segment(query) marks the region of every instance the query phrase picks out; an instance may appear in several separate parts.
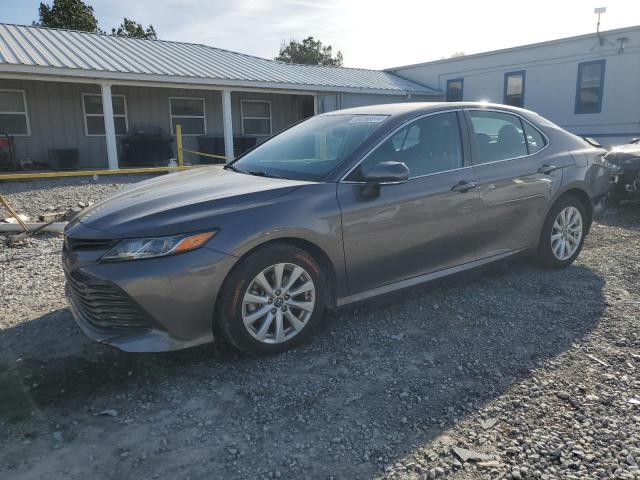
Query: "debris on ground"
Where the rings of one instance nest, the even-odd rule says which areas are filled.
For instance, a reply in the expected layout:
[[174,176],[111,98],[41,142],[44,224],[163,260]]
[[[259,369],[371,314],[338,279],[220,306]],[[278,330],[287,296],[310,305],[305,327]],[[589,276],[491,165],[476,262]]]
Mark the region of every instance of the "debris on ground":
[[3,219],[2,218],[2,223],[15,224],[19,223],[19,220],[25,223],[26,223],[30,221],[30,217],[26,215],[22,214],[17,214],[17,218],[15,217],[7,217]]
[[487,455],[482,453],[458,447],[453,447],[452,450],[458,457],[462,462],[473,461],[484,461],[484,462],[493,460],[493,457],[491,455]]
[[493,427],[497,424],[499,419],[497,417],[493,417],[485,420],[482,420],[480,423],[481,427],[485,430],[491,429]]
[[592,360],[596,362],[605,367],[609,367],[609,364],[592,355],[588,354],[586,356]]

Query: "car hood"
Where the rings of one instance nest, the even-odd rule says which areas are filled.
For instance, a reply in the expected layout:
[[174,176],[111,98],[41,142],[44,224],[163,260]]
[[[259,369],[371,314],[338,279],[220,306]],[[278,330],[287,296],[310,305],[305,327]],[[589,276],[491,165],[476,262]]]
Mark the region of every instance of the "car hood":
[[67,226],[67,235],[83,238],[116,238],[172,235],[215,228],[215,215],[241,210],[271,202],[309,182],[261,177],[238,173],[217,167],[202,167],[183,172],[166,175],[138,183],[124,189],[83,211]]

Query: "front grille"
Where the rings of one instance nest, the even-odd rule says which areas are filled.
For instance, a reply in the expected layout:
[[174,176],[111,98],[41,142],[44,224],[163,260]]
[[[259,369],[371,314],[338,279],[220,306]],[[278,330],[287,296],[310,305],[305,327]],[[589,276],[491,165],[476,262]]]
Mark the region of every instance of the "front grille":
[[116,240],[108,239],[84,239],[65,236],[64,243],[64,248],[69,252],[81,250],[107,250],[111,248],[114,244]]
[[113,284],[76,270],[70,273],[65,272],[67,283],[67,288],[74,306],[78,309],[83,318],[93,326],[98,328],[121,329],[133,329],[150,328],[150,324],[141,309],[130,300],[128,296]]

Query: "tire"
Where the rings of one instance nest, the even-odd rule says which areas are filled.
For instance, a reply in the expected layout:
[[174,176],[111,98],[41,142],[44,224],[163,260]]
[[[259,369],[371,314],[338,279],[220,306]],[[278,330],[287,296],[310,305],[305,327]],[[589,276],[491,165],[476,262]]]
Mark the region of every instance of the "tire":
[[[326,295],[328,291],[325,273],[313,256],[304,250],[290,244],[274,243],[258,249],[242,258],[225,280],[217,306],[214,327],[230,344],[244,353],[255,356],[280,353],[296,346],[308,339],[322,317],[327,301]],[[291,286],[286,284],[297,274],[297,278]],[[306,290],[296,295],[289,296],[287,289],[291,293]],[[277,271],[280,267],[280,281],[277,281]],[[265,280],[271,292],[265,289]],[[313,290],[308,290],[311,281]]]
[[[545,220],[541,233],[538,251],[536,257],[536,263],[544,267],[557,269],[566,267],[573,263],[578,256],[584,243],[590,219],[584,205],[580,199],[571,195],[565,195],[558,199],[549,212]],[[575,226],[559,232],[557,226],[563,227],[559,217],[561,213],[571,215],[577,211],[579,213],[580,229]],[[580,230],[580,235],[577,243],[575,234]],[[566,251],[561,245],[563,241],[568,246]],[[572,226],[571,220],[567,223]],[[561,254],[557,255],[559,250]]]

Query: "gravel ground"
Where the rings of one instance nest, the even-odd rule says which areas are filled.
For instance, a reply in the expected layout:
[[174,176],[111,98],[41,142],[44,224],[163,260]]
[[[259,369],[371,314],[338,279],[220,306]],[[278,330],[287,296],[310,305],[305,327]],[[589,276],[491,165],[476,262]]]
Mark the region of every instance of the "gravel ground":
[[[500,478],[589,479],[599,478],[640,479],[640,404],[640,341],[640,205],[629,204],[599,212],[579,260],[563,271],[538,270],[521,259],[409,290],[325,317],[312,342],[283,355],[259,359],[242,356],[220,342],[175,354],[130,355],[87,341],[73,322],[63,300],[63,277],[57,256],[62,243],[59,235],[41,235],[16,249],[0,248],[0,479],[96,478],[231,479],[281,478],[496,479]],[[94,201],[139,177],[0,184],[0,189],[21,212],[35,215],[44,207]]]

